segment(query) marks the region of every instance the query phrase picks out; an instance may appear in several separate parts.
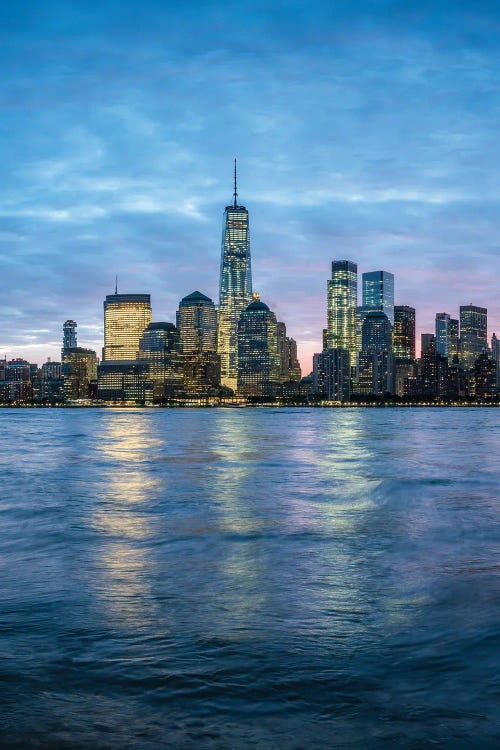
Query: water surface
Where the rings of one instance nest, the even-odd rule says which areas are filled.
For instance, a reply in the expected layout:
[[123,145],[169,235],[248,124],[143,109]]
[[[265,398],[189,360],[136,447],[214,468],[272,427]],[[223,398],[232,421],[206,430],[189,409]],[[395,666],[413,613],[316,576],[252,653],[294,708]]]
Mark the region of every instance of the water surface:
[[0,533],[0,745],[10,748],[272,749],[327,748],[493,748],[499,746],[499,480],[500,412],[495,409],[259,409],[113,410],[0,410],[2,428]]

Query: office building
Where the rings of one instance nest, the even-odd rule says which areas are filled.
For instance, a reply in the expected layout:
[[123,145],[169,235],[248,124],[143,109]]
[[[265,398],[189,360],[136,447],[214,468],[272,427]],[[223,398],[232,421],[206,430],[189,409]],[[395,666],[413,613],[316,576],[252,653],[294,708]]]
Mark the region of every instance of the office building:
[[434,335],[429,334],[430,338],[428,345],[422,347],[421,356],[419,362],[419,394],[424,398],[432,399],[437,398],[445,398],[448,393],[448,359],[437,352],[436,345],[436,340]]
[[222,241],[220,280],[220,291],[218,321],[218,349],[221,359],[221,381],[223,385],[235,390],[238,382],[238,325],[240,316],[252,301],[252,284],[250,246],[249,215],[247,209],[238,202],[236,175],[236,161],[235,159],[233,204],[225,207]]
[[144,330],[150,324],[152,317],[150,294],[116,294],[107,295],[104,304],[104,339],[103,360],[135,360],[139,347],[139,342]]
[[221,374],[221,358],[217,350],[217,312],[213,301],[205,295],[197,291],[181,299],[177,316],[177,325],[180,335],[180,344],[183,355],[183,366],[184,392],[189,395],[215,395],[219,390]]
[[394,320],[393,335],[392,339],[393,343],[393,352],[396,358],[400,359],[411,360],[415,359],[415,323],[416,317],[414,308],[406,305],[399,305],[394,307]]
[[357,392],[364,394],[382,395],[386,393],[394,394],[394,356],[392,352],[392,326],[386,314],[381,311],[374,311],[367,314],[364,321],[362,331],[362,346],[359,358]]
[[299,382],[301,378],[301,370],[297,355],[297,345],[294,339],[286,336],[286,325],[282,322],[277,322],[277,346],[280,363],[280,383],[295,382]]
[[394,274],[384,271],[363,272],[362,279],[362,307],[372,311],[380,311],[386,314],[392,326],[394,325]]
[[421,333],[421,355],[430,351],[436,351],[436,338],[434,334],[428,333]]
[[356,334],[357,322],[357,265],[351,261],[341,260],[332,262],[332,277],[327,283],[327,334],[326,339],[327,347],[332,349],[341,348],[345,349],[349,352],[352,369],[356,366],[357,354],[357,338]]
[[46,401],[51,403],[55,403],[63,399],[63,392],[64,381],[62,375],[62,366],[60,362],[55,362],[50,359],[41,366],[40,381],[40,388],[38,397],[42,401]]
[[217,313],[214,303],[210,298],[198,291],[196,291],[183,298],[180,302],[176,316],[177,328],[179,332],[181,349],[183,353],[194,352],[217,352]]
[[274,397],[278,390],[280,383],[280,360],[277,344],[277,324],[276,317],[266,304],[259,300],[254,300],[241,315],[238,326],[238,378],[237,385],[238,393],[245,396]]
[[454,319],[447,313],[436,313],[435,327],[436,349],[441,356],[447,357],[450,362],[458,354],[459,346],[459,325],[458,320]]
[[334,349],[326,349],[319,353],[313,355],[313,390],[316,394],[321,395],[326,399],[332,401],[346,402],[350,400],[351,392],[351,374],[350,357],[349,352],[345,349],[338,348]]
[[132,360],[103,360],[98,367],[98,378],[97,395],[100,400],[113,403],[122,403],[142,405],[154,402],[153,384],[149,376],[148,363],[142,359],[134,359]]
[[[161,403],[168,399],[179,395],[183,390],[184,383],[183,366],[179,331],[171,322],[151,322],[144,331],[139,342],[139,350],[137,354],[137,361],[144,365],[144,369],[133,367],[129,380],[132,387],[136,388],[139,398],[146,399],[146,381],[150,381],[148,387],[152,392],[152,399],[154,403]],[[122,371],[115,370],[115,374]]]
[[487,348],[487,309],[470,304],[465,306],[460,306],[460,359],[466,369],[472,369],[475,361]]
[[492,401],[496,397],[498,392],[497,385],[497,363],[489,353],[484,352],[475,360],[474,367],[474,393],[470,394],[476,399],[482,401]]
[[63,343],[61,351],[61,360],[63,359],[66,352],[70,349],[77,347],[77,331],[76,333],[77,323],[72,320],[66,320],[63,326]]
[[61,367],[64,395],[67,400],[89,399],[92,394],[92,383],[97,380],[97,359],[96,352],[90,349],[79,347],[72,347],[67,349],[64,355]]
[[491,339],[491,354],[492,358],[496,364],[496,378],[497,376],[496,384],[498,389],[500,390],[500,341],[494,332]]

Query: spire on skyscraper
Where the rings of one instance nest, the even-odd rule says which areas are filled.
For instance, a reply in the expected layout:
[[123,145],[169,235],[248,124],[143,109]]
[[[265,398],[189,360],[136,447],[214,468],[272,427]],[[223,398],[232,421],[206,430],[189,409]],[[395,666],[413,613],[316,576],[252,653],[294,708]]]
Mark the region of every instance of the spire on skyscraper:
[[235,209],[237,206],[237,196],[238,198],[237,189],[237,160],[235,156],[234,161],[234,191],[233,195],[234,201],[233,205]]

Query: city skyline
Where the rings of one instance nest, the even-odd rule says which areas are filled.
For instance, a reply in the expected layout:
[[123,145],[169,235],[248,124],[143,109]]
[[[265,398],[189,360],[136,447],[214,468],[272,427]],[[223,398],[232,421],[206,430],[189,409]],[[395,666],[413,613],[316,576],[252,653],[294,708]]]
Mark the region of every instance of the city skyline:
[[[0,354],[41,363],[49,356],[59,359],[61,323],[67,319],[77,320],[81,344],[100,350],[103,330],[101,303],[113,290],[117,272],[121,293],[151,293],[154,319],[174,321],[179,300],[196,289],[218,300],[221,213],[230,200],[232,158],[238,156],[240,198],[251,214],[253,285],[297,342],[304,372],[311,367],[312,354],[321,350],[321,333],[326,324],[326,282],[333,259],[356,261],[360,273],[383,269],[395,275],[395,304],[417,308],[417,334],[434,331],[435,313],[445,312],[458,319],[461,304],[488,307],[488,336],[500,330],[497,285],[500,269],[498,203],[500,187],[495,161],[499,105],[496,27],[500,11],[491,3],[479,2],[471,16],[465,3],[442,3],[425,11],[414,2],[358,3],[352,10],[293,2],[273,11],[260,2],[240,6],[245,22],[227,13],[227,6],[211,2],[176,8],[170,3],[144,2],[139,12],[131,3],[45,3],[43,9],[28,1],[21,9],[1,8],[3,127],[0,249],[4,280],[0,314]],[[196,19],[196,41],[188,32]]]

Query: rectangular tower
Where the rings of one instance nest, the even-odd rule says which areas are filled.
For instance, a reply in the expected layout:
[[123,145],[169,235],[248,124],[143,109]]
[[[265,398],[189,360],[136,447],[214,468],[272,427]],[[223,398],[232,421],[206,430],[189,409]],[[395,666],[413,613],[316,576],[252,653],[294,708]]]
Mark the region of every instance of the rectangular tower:
[[406,305],[399,305],[394,307],[393,349],[394,354],[396,358],[410,360],[415,358],[415,338],[416,316],[414,308]]
[[460,336],[461,358],[463,365],[468,369],[472,368],[476,360],[487,347],[487,309],[470,304],[465,306],[460,306]]
[[387,315],[392,327],[394,324],[394,274],[384,271],[364,272],[362,278],[362,307],[383,312]]
[[152,316],[150,294],[115,294],[107,295],[104,304],[104,339],[103,360],[134,360],[139,350],[139,341],[145,329],[151,322]]
[[355,368],[357,357],[357,338],[356,334],[357,318],[357,264],[347,260],[332,261],[332,277],[327,283],[327,347],[332,349],[337,348],[343,348],[349,352],[351,367]]

